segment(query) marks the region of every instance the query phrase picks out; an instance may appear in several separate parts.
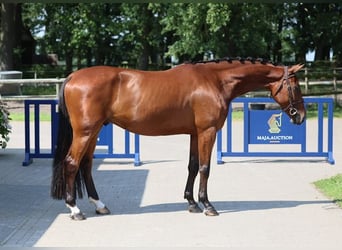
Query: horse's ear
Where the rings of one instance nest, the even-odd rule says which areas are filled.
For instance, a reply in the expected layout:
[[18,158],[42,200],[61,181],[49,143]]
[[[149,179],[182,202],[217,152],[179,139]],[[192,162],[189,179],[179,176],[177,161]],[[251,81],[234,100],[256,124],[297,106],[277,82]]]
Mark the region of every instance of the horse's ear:
[[289,73],[295,73],[301,69],[306,65],[303,64],[296,64],[298,65],[294,65],[289,68]]

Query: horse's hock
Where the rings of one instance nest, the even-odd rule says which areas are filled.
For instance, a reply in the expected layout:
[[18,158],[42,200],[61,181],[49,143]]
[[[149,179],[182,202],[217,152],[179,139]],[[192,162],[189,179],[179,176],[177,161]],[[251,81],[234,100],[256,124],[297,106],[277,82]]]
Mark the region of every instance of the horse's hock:
[[[0,95],[20,95],[21,93],[20,84],[18,83],[12,83],[10,84],[0,84]],[[18,71],[0,71],[0,80],[11,79],[22,79],[22,72]]]

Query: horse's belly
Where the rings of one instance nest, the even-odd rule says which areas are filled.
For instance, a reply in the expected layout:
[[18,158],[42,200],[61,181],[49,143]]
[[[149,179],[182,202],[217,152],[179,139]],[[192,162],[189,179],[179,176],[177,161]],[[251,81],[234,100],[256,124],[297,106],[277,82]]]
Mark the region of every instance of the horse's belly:
[[163,112],[163,114],[147,115],[148,116],[141,115],[121,117],[116,117],[112,122],[123,128],[135,133],[143,135],[154,136],[161,135],[184,134],[189,134],[193,133],[195,129],[194,122],[190,119],[182,114],[182,112],[175,113],[171,112]]

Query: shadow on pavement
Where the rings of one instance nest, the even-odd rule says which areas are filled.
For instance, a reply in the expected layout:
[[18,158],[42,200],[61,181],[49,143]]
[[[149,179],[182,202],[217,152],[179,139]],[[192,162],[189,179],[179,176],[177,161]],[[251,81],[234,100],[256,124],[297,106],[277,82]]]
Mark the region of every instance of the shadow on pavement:
[[[262,210],[277,209],[297,207],[299,206],[317,204],[330,204],[333,202],[329,200],[317,201],[302,201],[280,200],[276,200],[274,201],[213,201],[212,203],[218,211],[220,213],[228,213],[248,211],[257,210]],[[122,210],[116,211],[112,211],[112,215],[125,214],[133,214],[156,213],[162,213],[182,211],[187,211],[187,203],[180,202],[178,203],[169,203],[157,204],[146,206],[131,207],[127,210],[123,211]]]
[[[1,155],[0,174],[0,246],[33,246],[61,213],[69,213],[69,209],[65,208],[64,201],[58,201],[51,199],[50,195],[51,165],[51,159],[36,159],[33,164],[27,167],[22,167],[21,164],[23,155],[21,150],[9,150]],[[187,213],[187,205],[186,201],[182,202],[153,204],[145,206],[141,205],[145,190],[149,172],[149,169],[137,168],[123,169],[115,169],[115,164],[111,163],[107,164],[101,160],[96,160],[94,163],[94,180],[100,197],[106,204],[112,212],[112,216],[130,214],[165,213],[183,211]],[[315,200],[311,201],[289,200],[273,200],[268,201],[213,201],[213,204],[220,213],[225,213],[240,212],[254,210],[263,210],[289,208],[313,204],[331,204],[332,202],[328,200]],[[94,207],[86,199],[76,201],[87,217],[95,217]],[[129,163],[122,163],[123,166]],[[105,169],[102,170],[103,165]]]

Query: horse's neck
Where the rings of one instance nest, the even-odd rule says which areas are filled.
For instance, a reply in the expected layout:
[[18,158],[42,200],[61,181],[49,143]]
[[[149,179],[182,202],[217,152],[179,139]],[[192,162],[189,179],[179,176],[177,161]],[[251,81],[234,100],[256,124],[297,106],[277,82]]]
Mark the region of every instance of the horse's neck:
[[221,74],[221,84],[223,85],[223,89],[227,98],[234,98],[236,97],[258,89],[264,88],[268,89],[269,85],[274,82],[281,80],[283,75],[283,71],[281,68],[272,66],[264,65],[242,65],[244,66],[225,69]]

